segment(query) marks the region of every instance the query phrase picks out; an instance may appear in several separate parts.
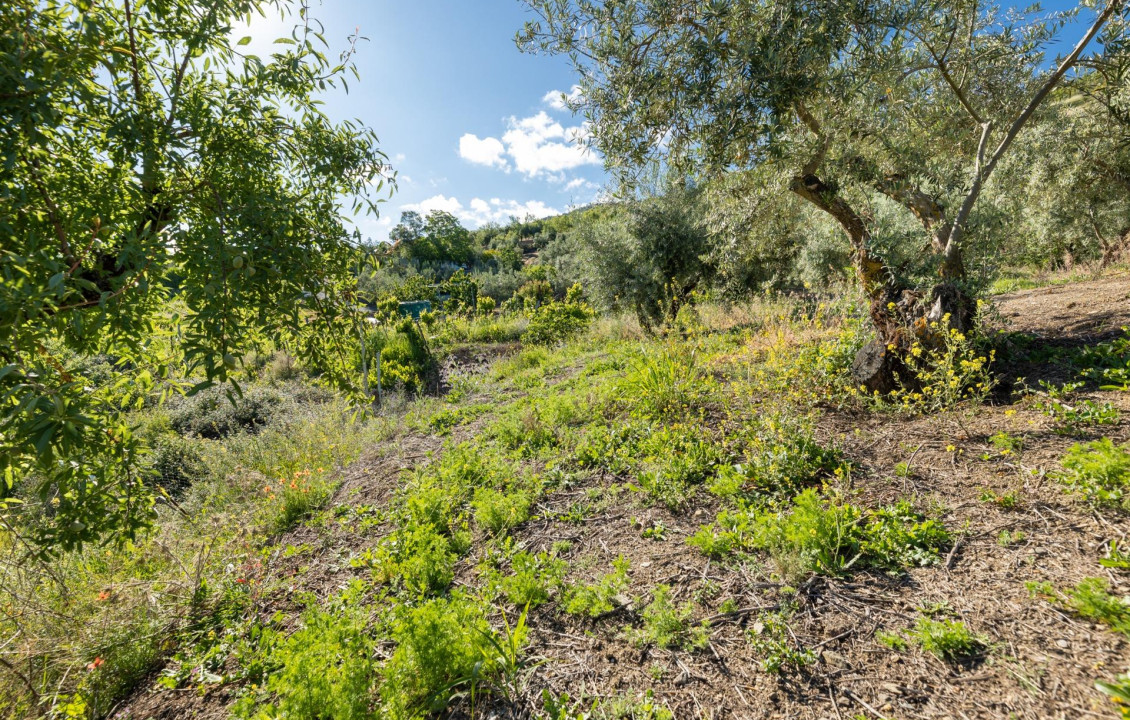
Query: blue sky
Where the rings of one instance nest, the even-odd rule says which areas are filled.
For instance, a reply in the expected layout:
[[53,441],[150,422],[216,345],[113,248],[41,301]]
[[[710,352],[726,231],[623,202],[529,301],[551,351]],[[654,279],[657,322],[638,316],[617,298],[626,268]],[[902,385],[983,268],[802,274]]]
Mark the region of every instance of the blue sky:
[[[357,27],[370,40],[359,44],[356,59],[361,82],[349,77],[350,93],[334,92],[326,97],[326,111],[335,119],[357,118],[375,130],[399,177],[399,191],[382,207],[380,220],[368,218],[357,221],[363,235],[382,241],[403,210],[447,209],[472,228],[489,221],[506,222],[510,216],[548,216],[594,200],[606,179],[599,159],[574,142],[584,126],[560,102],[561,93],[569,92],[575,79],[565,58],[520,54],[512,39],[531,15],[518,0],[328,0],[313,6],[311,15],[322,21],[334,56]],[[237,27],[232,35],[254,38],[247,49],[267,56],[273,39],[288,34],[294,22],[273,16],[255,19],[249,28]]]
[[[399,177],[399,190],[382,208],[380,219],[360,218],[356,221],[364,237],[383,241],[404,210],[448,210],[472,229],[490,221],[505,223],[510,216],[548,216],[595,200],[607,179],[598,157],[583,150],[574,138],[584,132],[583,123],[562,106],[560,95],[571,91],[575,78],[565,58],[520,54],[512,39],[531,15],[519,0],[325,0],[320,4],[315,0],[311,14],[324,23],[331,53],[339,52],[355,29],[370,40],[360,43],[356,57],[361,83],[350,80],[350,93],[334,92],[325,96],[327,112],[336,120],[356,118],[375,130]],[[232,36],[252,35],[249,50],[268,56],[273,39],[289,34],[295,21],[273,15],[236,28]],[[1068,27],[1058,50],[1066,52],[1082,33],[1081,22]],[[1045,10],[1061,10],[1074,6],[1066,0],[1044,3]]]

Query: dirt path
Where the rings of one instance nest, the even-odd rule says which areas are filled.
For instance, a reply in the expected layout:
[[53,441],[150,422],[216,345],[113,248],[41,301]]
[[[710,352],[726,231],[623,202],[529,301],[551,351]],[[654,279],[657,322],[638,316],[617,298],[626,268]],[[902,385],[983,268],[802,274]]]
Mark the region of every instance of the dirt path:
[[1011,330],[1030,334],[1042,338],[1061,341],[1065,340],[1090,341],[1118,333],[1122,327],[1130,326],[1130,275],[1118,274],[1087,282],[1033,289],[1003,295],[996,299],[996,305]]

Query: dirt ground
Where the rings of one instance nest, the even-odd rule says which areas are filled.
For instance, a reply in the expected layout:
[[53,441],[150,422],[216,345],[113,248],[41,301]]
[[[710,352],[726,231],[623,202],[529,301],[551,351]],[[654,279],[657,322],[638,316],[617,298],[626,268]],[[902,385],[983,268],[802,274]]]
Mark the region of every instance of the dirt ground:
[[[710,645],[700,652],[638,648],[620,632],[639,618],[631,604],[594,621],[561,614],[552,604],[530,611],[529,659],[541,663],[529,678],[528,697],[539,698],[543,689],[577,698],[637,697],[647,688],[679,718],[936,718],[1115,719],[1118,713],[1093,684],[1130,668],[1130,644],[1125,637],[1079,619],[1028,593],[1026,581],[1048,581],[1057,587],[1071,586],[1087,576],[1107,578],[1115,595],[1130,595],[1130,581],[1097,563],[1112,539],[1126,542],[1130,521],[1114,512],[1097,512],[1076,502],[1049,476],[1071,445],[1103,436],[1130,442],[1130,394],[1086,389],[1081,397],[1120,408],[1120,421],[1070,436],[1057,434],[1055,423],[1030,400],[1016,394],[981,408],[928,417],[826,411],[817,425],[820,440],[839,446],[853,463],[857,503],[875,506],[906,497],[938,511],[958,540],[942,564],[896,576],[856,573],[845,579],[814,578],[797,589],[797,611],[789,623],[796,644],[816,652],[814,664],[773,674],[764,671],[748,637],[761,612],[774,609],[779,587],[760,566],[712,562],[684,541],[716,515],[715,500],[700,493],[694,509],[674,515],[663,508],[613,502],[580,524],[545,519],[587,493],[585,486],[545,497],[539,515],[514,532],[519,548],[546,551],[555,541],[570,540],[571,580],[591,579],[608,572],[618,555],[630,558],[633,594],[661,583],[670,585],[678,602],[696,599],[709,609],[724,597],[736,599],[739,610],[725,614],[712,608]],[[997,298],[996,305],[1009,330],[1029,336],[1034,346],[1080,346],[1108,339],[1130,324],[1130,278],[1123,275],[1079,284],[1024,291]],[[299,527],[279,543],[312,547],[306,555],[279,559],[263,572],[294,579],[289,591],[271,600],[272,609],[297,612],[299,592],[329,595],[358,573],[347,562],[351,554],[376,543],[386,530],[378,524],[366,531],[334,524],[321,528]],[[387,503],[405,471],[430,461],[445,438],[410,435],[349,467],[334,503],[354,508]],[[910,629],[924,607],[961,621],[987,640],[985,654],[957,667],[913,647],[897,652],[875,641],[875,632]],[[226,718],[229,694],[145,690],[119,711],[119,718]],[[987,440],[1001,430],[1025,438],[1024,449],[1004,457]],[[1060,377],[1062,368],[1013,367],[1014,376]],[[663,542],[641,538],[640,526],[660,522],[668,529]],[[1002,546],[997,540],[1002,530],[1024,533],[1020,541]],[[473,582],[471,557],[461,566],[455,582]],[[590,487],[611,485],[619,479],[597,475]],[[1016,492],[1013,508],[991,501]],[[499,707],[495,717],[529,716]],[[478,369],[478,357],[458,364]]]

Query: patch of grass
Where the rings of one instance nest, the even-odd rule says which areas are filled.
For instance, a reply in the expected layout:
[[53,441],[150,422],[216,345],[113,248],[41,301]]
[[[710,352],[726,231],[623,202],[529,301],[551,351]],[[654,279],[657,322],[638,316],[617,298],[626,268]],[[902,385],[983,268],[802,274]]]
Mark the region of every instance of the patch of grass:
[[481,487],[475,493],[472,505],[476,522],[489,533],[496,536],[505,534],[528,519],[532,499],[527,492],[519,490],[505,492]]
[[635,449],[638,456],[634,462],[642,467],[637,478],[638,485],[629,485],[629,488],[643,493],[648,502],[659,502],[672,511],[679,509],[692,497],[697,487],[712,477],[726,456],[722,448],[713,443],[709,435],[703,428],[688,424],[678,424],[656,430],[642,437]]
[[921,616],[917,621],[915,628],[909,631],[910,637],[926,651],[947,662],[958,662],[975,657],[982,653],[987,646],[987,641],[983,636],[975,635],[961,621],[945,620],[935,620]]
[[908,646],[907,640],[899,633],[879,630],[875,634],[876,641],[892,650],[900,652],[905,651]]
[[1086,501],[1096,506],[1117,508],[1130,513],[1130,446],[1117,446],[1107,437],[1091,443],[1074,445],[1063,460],[1064,471],[1056,476]]
[[1058,591],[1049,583],[1028,583],[1027,588],[1032,595],[1044,598],[1074,613],[1083,618],[1108,625],[1111,629],[1130,637],[1130,602],[1123,598],[1110,595],[1108,582],[1101,578],[1085,578],[1074,587],[1063,591]]
[[705,622],[695,626],[691,621],[695,608],[690,602],[679,606],[671,599],[671,586],[657,585],[653,591],[652,601],[640,612],[644,624],[637,630],[630,630],[628,635],[638,646],[652,643],[662,648],[678,648],[686,650],[696,650],[705,647],[709,641],[709,625]]
[[390,632],[397,647],[381,671],[383,683],[380,689],[383,715],[393,718],[420,718],[443,712],[454,697],[470,689],[473,681],[483,688],[499,676],[508,661],[501,657],[495,644],[500,642],[520,648],[524,640],[524,627],[521,635],[510,642],[497,637],[485,618],[482,605],[474,599],[454,592],[449,598],[435,598],[415,607],[403,606],[397,609]]
[[613,572],[605,575],[595,583],[570,587],[566,593],[565,610],[569,614],[586,616],[595,618],[606,614],[614,610],[618,603],[617,597],[626,591],[630,581],[628,574],[630,563],[625,557],[620,556],[613,563]]
[[702,390],[695,351],[685,345],[669,344],[665,347],[652,351],[645,349],[643,358],[632,365],[632,369],[623,383],[621,394],[624,402],[637,415],[650,418],[663,418],[685,412]]
[[512,575],[503,577],[496,574],[488,578],[488,582],[502,593],[510,603],[518,607],[536,607],[549,601],[553,594],[561,588],[567,565],[563,560],[545,552],[534,554],[519,551],[511,559]]
[[730,553],[757,549],[768,551],[784,577],[795,579],[808,572],[837,575],[855,567],[871,567],[893,572],[909,566],[923,566],[938,563],[940,550],[949,544],[951,537],[940,522],[919,516],[907,501],[875,511],[868,511],[836,500],[826,501],[814,490],[807,490],[796,497],[791,508],[778,511],[722,512],[714,525],[703,528],[687,542],[713,557],[722,557]]

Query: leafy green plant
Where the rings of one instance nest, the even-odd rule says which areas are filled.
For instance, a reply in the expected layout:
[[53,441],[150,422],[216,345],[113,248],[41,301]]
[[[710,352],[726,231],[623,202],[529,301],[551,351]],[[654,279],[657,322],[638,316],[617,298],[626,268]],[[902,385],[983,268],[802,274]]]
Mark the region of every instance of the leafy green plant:
[[772,418],[756,425],[754,431],[742,438],[746,460],[741,464],[721,466],[709,487],[712,493],[722,496],[750,495],[755,497],[788,498],[810,487],[824,477],[845,475],[849,467],[838,450],[822,446],[812,435],[810,429],[781,418]]
[[374,643],[366,629],[365,614],[355,607],[340,607],[328,610],[312,609],[303,614],[303,627],[271,648],[266,687],[273,697],[266,707],[258,708],[246,700],[237,704],[234,713],[237,717],[249,718],[283,716],[297,720],[316,720],[327,717],[344,720],[362,720],[369,717],[376,676],[376,667],[373,659]]
[[1019,499],[1018,494],[1014,491],[999,493],[989,488],[983,488],[980,494],[980,501],[994,504],[1003,509],[1008,510],[1015,509],[1019,504]]
[[909,631],[909,635],[925,650],[948,662],[957,662],[975,657],[984,650],[988,641],[982,636],[973,634],[961,621],[944,620],[936,620],[920,616],[917,621],[915,628]]
[[1124,720],[1130,720],[1130,673],[1115,678],[1112,682],[1096,682],[1096,688],[1105,694],[1109,696],[1118,709],[1123,719]]
[[1112,341],[1088,348],[1078,360],[1083,367],[1082,375],[1100,383],[1101,389],[1125,391],[1130,390],[1130,329],[1123,327],[1125,335]]
[[518,552],[511,559],[512,574],[505,577],[495,577],[492,582],[506,597],[510,603],[519,607],[536,607],[547,602],[562,585],[567,566],[564,561],[552,555],[542,552],[535,555],[524,552]]
[[1103,578],[1085,578],[1074,587],[1063,591],[1056,590],[1050,583],[1028,583],[1028,590],[1034,596],[1040,596],[1075,613],[1081,617],[1108,625],[1113,630],[1130,637],[1130,601],[1109,594],[1109,583]]
[[914,510],[909,501],[902,501],[894,505],[870,513],[865,528],[861,550],[868,566],[894,571],[907,567],[925,567],[939,562],[939,550],[950,545],[951,537],[940,521],[933,519],[926,519]]
[[989,438],[990,443],[1001,455],[1019,454],[1022,450],[1024,446],[1024,438],[1012,435],[1004,431],[1000,431]]
[[[415,607],[398,607],[390,633],[397,647],[381,671],[383,682],[380,691],[383,709],[391,718],[420,718],[443,711],[454,697],[470,691],[472,684],[493,679],[505,661],[495,644],[498,640],[484,616],[480,605],[474,599],[454,592],[450,598],[435,598]],[[524,642],[524,627],[522,636],[503,641],[506,647]]]
[[635,643],[640,645],[651,643],[663,648],[677,647],[686,650],[693,650],[705,647],[709,640],[709,625],[705,622],[696,626],[691,623],[694,610],[693,604],[676,605],[672,599],[670,586],[658,584],[653,591],[652,601],[642,611],[643,626],[639,629],[629,631],[629,635]]
[[472,504],[474,509],[476,522],[483,528],[492,534],[499,535],[507,532],[528,519],[532,500],[526,492],[517,489],[507,492],[485,488],[476,490]]
[[1117,446],[1107,437],[1084,445],[1077,444],[1069,450],[1063,461],[1064,471],[1057,476],[1062,482],[1082,496],[1084,500],[1095,505],[1119,508],[1130,513],[1130,448]]
[[900,633],[880,630],[875,633],[875,637],[876,641],[892,650],[901,652],[906,650],[908,644],[906,640]]
[[767,672],[777,674],[790,667],[799,668],[812,664],[817,657],[812,649],[798,647],[792,640],[787,625],[787,615],[783,612],[776,613],[762,613],[756,621],[749,627],[748,636],[755,651],[762,655],[761,666]]
[[735,552],[758,549],[768,551],[783,574],[793,576],[808,572],[837,575],[855,567],[871,567],[892,571],[911,566],[923,566],[938,562],[940,550],[951,542],[949,534],[939,521],[922,518],[906,501],[875,511],[866,511],[852,505],[836,501],[826,501],[813,489],[796,496],[792,508],[776,511],[722,511],[713,525],[703,528],[687,541],[715,558]]
[[1130,551],[1123,550],[1120,542],[1112,540],[1106,557],[1100,559],[1100,563],[1103,567],[1130,570]]
[[594,309],[581,299],[581,291],[579,285],[574,285],[567,294],[564,302],[550,302],[534,309],[530,312],[529,323],[522,337],[524,342],[534,345],[554,345],[564,341],[588,328],[596,314]]
[[618,603],[617,597],[623,593],[629,586],[628,572],[631,566],[627,558],[621,556],[612,562],[614,570],[600,578],[596,583],[584,585],[575,585],[569,588],[566,593],[565,611],[570,614],[587,616],[595,618],[606,614],[614,610]]
[[1005,529],[999,533],[997,541],[1001,547],[1009,547],[1023,542],[1027,536],[1023,531],[1012,531]]

